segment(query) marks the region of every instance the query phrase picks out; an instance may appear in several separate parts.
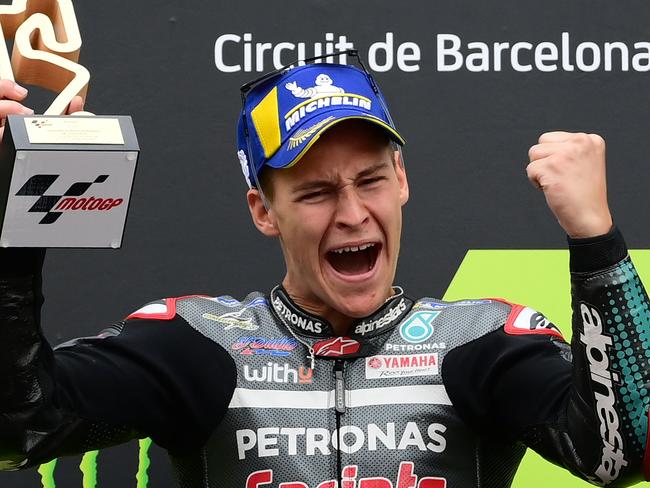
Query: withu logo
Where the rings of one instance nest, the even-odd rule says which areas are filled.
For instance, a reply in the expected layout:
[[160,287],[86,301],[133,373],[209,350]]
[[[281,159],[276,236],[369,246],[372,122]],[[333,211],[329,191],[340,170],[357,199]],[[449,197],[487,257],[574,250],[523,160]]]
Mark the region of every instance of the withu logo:
[[247,365],[244,365],[244,377],[246,381],[274,383],[294,383],[307,384],[312,383],[313,371],[311,368],[299,367],[298,370],[291,368],[289,364],[280,365],[276,363],[268,362],[267,365],[259,369],[251,368]]

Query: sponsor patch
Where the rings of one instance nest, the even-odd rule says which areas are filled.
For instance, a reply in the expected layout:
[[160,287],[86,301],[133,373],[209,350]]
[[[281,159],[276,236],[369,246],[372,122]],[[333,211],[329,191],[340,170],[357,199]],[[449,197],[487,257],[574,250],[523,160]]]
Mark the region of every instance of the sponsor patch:
[[291,92],[296,98],[307,98],[312,99],[322,95],[341,94],[345,92],[343,88],[335,86],[331,77],[326,74],[320,74],[316,77],[314,86],[305,89],[298,86],[297,82],[286,83],[285,88]]
[[364,336],[369,333],[373,332],[382,328],[387,325],[392,323],[399,318],[400,314],[404,313],[407,308],[405,299],[403,297],[398,303],[388,309],[384,314],[379,317],[363,321],[356,326],[354,332],[357,334]]
[[331,116],[320,121],[308,128],[298,130],[294,135],[289,138],[289,143],[286,150],[292,150],[294,149],[303,143],[322,127],[326,125],[336,118]]
[[427,340],[433,335],[434,329],[432,322],[440,313],[440,311],[418,311],[408,318],[400,327],[400,336],[406,341],[413,344],[421,343]]
[[314,344],[313,348],[315,356],[325,356],[329,357],[350,355],[358,352],[361,346],[361,344],[357,341],[348,337],[337,337],[331,339],[320,341]]
[[[267,300],[263,297],[258,297],[249,303],[243,308],[239,310],[221,314],[205,313],[201,315],[205,319],[221,323],[225,325],[224,330],[238,329],[250,331],[254,331],[259,329],[259,325],[253,322],[253,318],[243,316],[246,311],[256,306],[263,305],[267,305]],[[242,305],[240,301],[227,296],[211,299],[229,307],[236,307]]]
[[585,352],[589,365],[593,394],[600,424],[601,444],[601,462],[595,472],[597,479],[591,479],[601,485],[608,484],[616,480],[625,466],[629,464],[625,457],[623,437],[620,430],[621,424],[615,404],[617,399],[612,385],[620,380],[618,375],[611,370],[609,349],[613,346],[612,338],[603,331],[603,320],[598,310],[594,307],[581,302],[580,307],[583,329],[579,336],[581,342],[585,347]]
[[453,305],[458,306],[473,306],[478,305],[489,304],[493,302],[490,300],[481,299],[483,300],[463,300],[455,302],[453,302]]
[[348,454],[359,452],[374,452],[378,448],[394,451],[406,451],[433,453],[443,453],[446,448],[446,439],[444,435],[447,429],[445,425],[438,423],[432,423],[428,425],[411,421],[403,425],[395,422],[381,423],[371,423],[367,425],[342,425],[339,432],[320,427],[277,427],[265,426],[256,430],[248,429],[240,429],[235,432],[236,442],[239,460],[285,456],[298,456],[331,455],[339,449]]
[[209,313],[205,313],[201,316],[205,319],[218,322],[227,325],[224,329],[226,331],[234,328],[252,331],[259,329],[258,325],[253,323],[251,318],[244,318],[240,316],[247,310],[243,309],[235,312],[229,312],[221,315],[217,315]]
[[289,308],[278,295],[271,301],[277,314],[289,323],[306,332],[315,334],[319,334],[323,332],[323,324],[320,322],[302,314],[299,314]]
[[305,100],[295,106],[284,115],[285,123],[285,129],[288,131],[301,120],[315,112],[327,110],[329,107],[341,105],[359,107],[369,111],[372,109],[372,101],[366,97],[352,93],[347,93],[345,89],[335,85],[334,81],[329,75],[321,73],[315,78],[313,86],[309,86],[305,88],[300,86],[297,81],[289,82],[285,84],[284,88],[290,92],[296,98]]
[[445,349],[447,345],[443,342],[438,343],[411,344],[397,344],[387,343],[384,347],[386,351],[413,352],[427,351],[430,350]]
[[237,153],[238,159],[244,176],[249,189],[253,187],[250,179],[250,173],[247,156],[243,150],[239,150]]
[[563,339],[562,335],[558,328],[542,314],[529,307],[514,304],[512,310],[505,325],[505,331],[509,334],[513,335],[530,334],[545,334],[555,336]]
[[280,384],[311,384],[313,377],[313,369],[301,366],[297,369],[293,368],[288,363],[280,364],[269,362],[265,366],[259,367],[253,367],[249,365],[244,365],[243,370],[245,381],[252,382],[277,383]]
[[397,378],[417,376],[430,376],[437,375],[439,371],[438,362],[438,353],[427,353],[425,354],[397,355],[379,355],[366,358],[365,367],[365,371],[366,379],[376,379]]
[[247,308],[262,305],[268,305],[267,299],[265,297],[261,296],[254,299],[248,303],[244,303],[230,296],[217,296],[210,299],[225,306],[233,308],[238,307],[243,305]]
[[432,300],[422,299],[415,303],[413,307],[414,310],[424,309],[431,310],[441,310],[448,307],[453,306],[452,304]]
[[[393,481],[383,476],[375,477],[364,475],[358,465],[347,465],[342,468],[341,475],[341,486],[345,487],[382,488],[447,488],[447,481],[445,477],[418,476],[415,472],[415,463],[408,461],[402,461]],[[277,485],[273,484],[274,472],[271,468],[252,472],[247,478],[245,488],[259,488],[263,486],[269,488],[283,487],[288,488],[309,488],[305,481],[296,481],[284,482]],[[338,484],[338,480],[332,479],[318,483],[318,488],[335,488]],[[362,475],[362,479],[357,480]]]
[[228,307],[237,307],[241,305],[240,301],[229,296],[220,296],[218,297],[214,297],[213,300],[219,303]]
[[287,356],[298,347],[298,341],[291,337],[273,338],[269,338],[253,336],[254,337],[241,337],[230,347],[242,355],[260,355],[283,356]]

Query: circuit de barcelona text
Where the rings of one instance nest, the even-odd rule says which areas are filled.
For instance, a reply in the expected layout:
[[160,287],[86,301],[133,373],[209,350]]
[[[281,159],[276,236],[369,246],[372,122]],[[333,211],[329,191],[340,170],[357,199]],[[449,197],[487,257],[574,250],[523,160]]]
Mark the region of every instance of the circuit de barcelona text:
[[[433,67],[440,72],[468,71],[476,73],[510,71],[523,73],[532,72],[646,72],[650,71],[650,40],[623,41],[615,40],[600,41],[579,38],[568,32],[561,32],[544,40],[529,41],[518,39],[509,39],[480,40],[453,33],[433,33],[431,42],[426,43],[400,38],[391,32],[386,32],[361,53],[372,71],[383,72],[394,70],[406,72],[415,72]],[[279,68],[296,60],[357,48],[353,40],[348,35],[336,35],[330,32],[325,34],[322,41],[309,41],[289,40],[271,43],[250,33],[224,33],[217,37],[214,46],[214,62],[217,69],[223,73],[246,72],[264,72]],[[347,63],[346,54],[336,54],[326,59],[329,62]]]

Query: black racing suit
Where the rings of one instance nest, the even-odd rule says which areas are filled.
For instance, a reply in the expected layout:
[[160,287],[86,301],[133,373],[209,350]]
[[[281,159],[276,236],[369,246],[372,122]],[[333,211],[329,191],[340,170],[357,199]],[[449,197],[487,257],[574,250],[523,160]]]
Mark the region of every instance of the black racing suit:
[[413,301],[400,289],[374,314],[354,324],[348,337],[334,337],[328,322],[299,309],[279,286],[269,294],[253,293],[241,302],[228,297],[193,296],[155,301],[95,337],[77,339],[52,350],[43,337],[39,324],[41,262],[31,250],[3,250],[0,274],[0,367],[0,467],[9,470],[33,466],[58,456],[106,447],[132,438],[148,436],[169,452],[181,487],[357,488],[502,488],[510,485],[526,446],[596,485],[623,486],[642,480],[647,441],[650,368],[650,303],[617,230],[599,238],[570,241],[573,309],[573,339],[570,349],[551,322],[532,309],[498,300],[469,300],[449,303],[427,298]]

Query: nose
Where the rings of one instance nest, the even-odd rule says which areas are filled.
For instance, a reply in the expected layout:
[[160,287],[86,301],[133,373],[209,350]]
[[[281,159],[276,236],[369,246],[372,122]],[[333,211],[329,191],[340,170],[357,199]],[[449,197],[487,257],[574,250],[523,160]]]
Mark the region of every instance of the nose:
[[369,220],[370,215],[366,203],[355,190],[353,185],[349,185],[340,191],[338,197],[335,219],[336,225],[340,228],[350,228],[362,226]]

